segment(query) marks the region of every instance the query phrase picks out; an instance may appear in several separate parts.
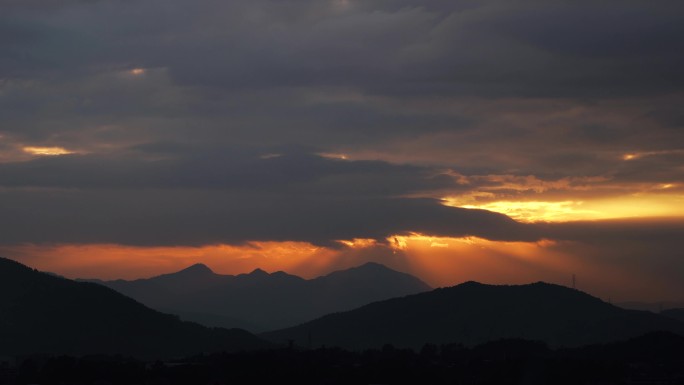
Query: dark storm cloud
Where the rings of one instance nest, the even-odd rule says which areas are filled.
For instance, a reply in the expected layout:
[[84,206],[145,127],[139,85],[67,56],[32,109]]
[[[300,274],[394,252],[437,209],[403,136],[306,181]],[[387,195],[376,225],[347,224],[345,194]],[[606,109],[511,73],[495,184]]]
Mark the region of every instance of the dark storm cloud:
[[126,154],[115,154],[107,156],[89,155],[75,155],[41,158],[30,161],[0,164],[0,187],[78,189],[219,189],[257,192],[263,190],[284,193],[335,195],[365,197],[371,196],[394,197],[412,193],[442,189],[458,189],[456,182],[450,177],[430,168],[407,165],[394,165],[377,161],[346,161],[285,149],[290,152],[276,153],[259,152],[253,149],[220,149],[196,151],[192,146],[170,143],[153,143],[137,147]]
[[4,0],[0,6],[0,10],[8,11],[21,9],[46,10],[52,10],[61,7],[76,4],[85,4],[100,1],[107,1],[105,0],[54,0],[47,2],[40,0]]
[[[468,188],[495,188],[518,182],[523,188],[536,189],[543,181],[534,179],[471,177],[468,186],[458,185],[454,178],[424,167],[392,165],[383,162],[337,160],[300,152],[260,154],[248,149],[209,153],[199,157],[192,147],[173,143],[153,143],[130,152],[127,157],[75,156],[54,157],[0,165],[2,231],[4,244],[31,242],[116,242],[125,244],[160,245],[239,243],[251,240],[298,240],[328,245],[338,239],[373,238],[381,240],[393,234],[420,232],[437,236],[477,236],[493,240],[532,241],[546,238],[619,248],[625,241],[671,245],[680,241],[684,228],[680,222],[630,221],[583,222],[560,224],[520,224],[502,215],[480,210],[468,210],[446,207],[436,199],[404,198],[400,195],[443,189],[451,191]],[[560,184],[570,187],[581,187],[584,182],[571,180]]]
[[504,216],[485,211],[450,208],[433,199],[405,198],[400,196],[443,188],[458,189],[454,179],[428,168],[395,165],[374,161],[342,161],[299,152],[276,154],[259,154],[247,149],[198,154],[191,147],[169,143],[159,143],[139,147],[124,160],[123,154],[109,158],[101,156],[60,156],[0,165],[1,205],[3,242],[7,244],[27,242],[114,242],[126,244],[160,245],[238,243],[253,240],[298,240],[321,244],[333,244],[337,239],[374,238],[381,240],[393,234],[402,234],[414,231],[440,235],[475,235],[496,239],[535,239],[526,228]]
[[381,240],[393,234],[404,234],[416,231],[438,235],[461,236],[473,235],[498,240],[536,239],[528,229],[505,216],[481,210],[468,210],[442,206],[438,201],[427,199],[328,197],[314,195],[253,193],[245,194],[191,190],[173,191],[149,190],[137,191],[52,191],[48,193],[38,191],[0,192],[0,226],[3,244],[32,243],[117,243],[133,245],[196,245],[266,240],[305,241],[329,246],[336,239],[375,238]]
[[626,162],[617,169],[614,175],[615,178],[622,181],[635,181],[639,182],[644,181],[663,184],[668,183],[680,183],[684,178],[684,170],[682,166],[684,163],[684,151],[668,152],[650,154],[644,155],[631,161]]
[[460,6],[438,2],[393,4],[385,2],[307,1],[280,1],[222,2],[207,0],[195,2],[146,0],[138,2],[73,2],[68,10],[38,17],[27,11],[13,14],[18,23],[25,23],[24,34],[49,36],[49,44],[36,45],[14,38],[32,56],[40,58],[62,70],[68,65],[82,69],[115,65],[133,65],[168,68],[175,79],[184,84],[243,89],[257,87],[343,85],[390,93],[474,94],[495,97],[521,94],[547,96],[618,96],[622,93],[678,91],[683,82],[679,69],[683,60],[681,19],[684,7],[676,2],[606,2],[602,3],[545,1],[468,3]]
[[684,44],[680,37],[684,35],[684,27],[680,21],[684,11],[684,5],[675,2],[653,7],[649,3],[639,1],[617,2],[611,1],[598,3],[584,2],[551,2],[528,2],[522,7],[511,3],[505,11],[495,13],[475,26],[478,30],[495,31],[510,37],[514,41],[534,49],[538,54],[528,58],[514,57],[513,61],[529,59],[527,71],[523,68],[519,91],[525,94],[548,96],[623,97],[649,93],[680,92],[684,83],[684,78],[679,70],[684,61]]

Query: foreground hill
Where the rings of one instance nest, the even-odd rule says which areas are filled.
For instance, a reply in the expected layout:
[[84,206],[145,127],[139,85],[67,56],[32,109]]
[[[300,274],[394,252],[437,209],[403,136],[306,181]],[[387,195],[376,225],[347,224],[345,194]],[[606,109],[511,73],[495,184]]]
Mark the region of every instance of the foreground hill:
[[660,314],[667,317],[679,320],[680,321],[684,322],[684,308],[676,308],[678,309],[673,309],[663,310]]
[[261,336],[276,342],[292,341],[301,346],[336,346],[353,349],[376,347],[389,343],[399,347],[419,348],[425,344],[461,343],[472,345],[503,338],[520,338],[543,341],[552,346],[577,346],[625,339],[656,330],[664,330],[684,334],[684,323],[648,312],[621,309],[582,292],[564,287],[543,283],[515,286],[496,286],[469,282],[457,286],[439,289],[430,292],[374,303],[348,312],[332,314],[295,327],[266,333]]
[[666,309],[684,308],[684,301],[671,301],[649,302],[644,302],[632,301],[630,302],[626,302],[616,303],[616,305],[622,308],[634,310],[638,310],[649,311],[657,313]]
[[137,302],[101,285],[73,281],[37,271],[11,260],[0,258],[0,355],[10,355],[34,353],[79,354],[98,353],[130,355],[157,358],[185,355],[208,351],[231,351],[262,347],[267,344],[244,330],[209,329],[193,323],[181,322],[177,317],[152,310]]
[[513,339],[496,341],[473,347],[458,345],[428,346],[420,351],[390,348],[353,352],[335,348],[323,348],[314,350],[285,348],[254,352],[200,355],[167,365],[151,365],[121,357],[86,357],[78,359],[67,357],[53,357],[43,361],[24,361],[17,370],[0,370],[0,384],[181,384],[204,385],[227,384],[424,384],[436,385],[457,384],[514,384],[537,385],[618,384],[682,384],[684,377],[684,338],[674,334],[659,332],[620,342],[567,349],[551,349],[539,342]]
[[282,272],[268,273],[258,268],[250,273],[233,276],[216,274],[205,265],[197,264],[178,272],[134,281],[95,281],[131,297],[152,308],[179,315],[184,319],[202,323],[209,326],[240,327],[255,331],[271,330],[294,325],[334,312],[349,310],[372,302],[432,290],[429,286],[417,278],[407,274],[398,272],[376,263],[368,263],[361,266],[336,272],[314,279],[308,280]]

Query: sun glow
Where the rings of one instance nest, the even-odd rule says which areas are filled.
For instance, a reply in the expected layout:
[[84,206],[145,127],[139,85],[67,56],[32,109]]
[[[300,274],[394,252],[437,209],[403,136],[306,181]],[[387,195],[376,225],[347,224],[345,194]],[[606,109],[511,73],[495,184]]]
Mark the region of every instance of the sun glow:
[[28,147],[23,147],[23,151],[30,154],[40,156],[55,156],[73,154],[76,152],[65,149],[62,147],[40,147],[26,146]]
[[580,201],[544,202],[540,201],[524,202],[501,201],[488,203],[481,205],[464,205],[463,208],[482,209],[501,213],[522,222],[527,222],[548,221],[546,222],[559,221],[578,220],[592,218],[600,218],[600,213],[593,210],[583,208],[584,202]]
[[621,159],[625,161],[637,160],[642,158],[654,156],[675,155],[680,155],[684,154],[684,150],[678,149],[673,150],[667,150],[651,151],[633,152],[622,154]]
[[[612,262],[600,258],[593,253],[603,252],[577,242],[544,239],[534,242],[521,242],[492,241],[476,237],[438,237],[415,233],[387,237],[388,245],[406,260],[407,266],[405,270],[423,279],[435,287],[452,285],[471,280],[491,284],[519,284],[542,281],[568,286],[572,285],[572,274],[578,274],[582,283],[579,289],[607,293],[618,294],[615,287],[624,292],[639,293],[651,290],[658,291],[653,287],[645,287],[633,284],[639,272],[627,267],[615,268]],[[444,246],[435,247],[436,243]]]
[[[446,198],[443,203],[448,206],[475,209],[481,209],[501,213],[521,222],[561,222],[581,220],[593,220],[631,218],[660,217],[684,217],[684,194],[645,193],[618,197],[591,199],[580,201],[569,200],[565,201],[506,201],[470,202],[466,204],[458,198]],[[653,187],[654,190],[671,190],[677,186],[673,184],[660,184]]]
[[140,76],[145,74],[146,72],[147,71],[143,68],[134,68],[129,71],[130,74],[136,76]]
[[451,238],[437,237],[415,233],[408,235],[394,235],[385,239],[392,249],[399,250],[406,250],[409,246],[409,242],[413,244],[419,243],[422,247],[437,248],[447,248],[451,246],[449,240],[454,240],[458,242],[466,241],[466,238]]
[[388,245],[397,253],[404,255],[410,265],[409,270],[436,286],[447,286],[470,280],[491,283],[531,282],[540,280],[553,281],[564,284],[568,272],[576,269],[576,262],[569,256],[557,250],[557,242],[550,240],[541,240],[537,242],[511,242],[491,241],[476,237],[438,237],[414,233],[406,235],[394,235],[387,238]]
[[347,154],[339,153],[319,153],[316,155],[318,155],[325,158],[341,160],[349,160],[349,156],[348,158]]
[[356,239],[348,240],[339,240],[338,242],[350,248],[364,248],[371,247],[377,245],[377,241],[373,239],[359,238],[354,238]]

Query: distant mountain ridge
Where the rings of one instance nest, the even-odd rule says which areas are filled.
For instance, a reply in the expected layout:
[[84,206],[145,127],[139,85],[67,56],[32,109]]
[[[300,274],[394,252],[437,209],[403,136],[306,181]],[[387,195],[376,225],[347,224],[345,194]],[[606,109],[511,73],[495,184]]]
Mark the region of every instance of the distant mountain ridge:
[[519,338],[542,341],[552,346],[576,346],[613,341],[634,337],[648,332],[661,330],[684,334],[684,323],[648,312],[621,309],[582,292],[564,287],[540,282],[526,285],[508,286],[487,285],[474,282],[469,282],[453,287],[443,288],[424,293],[374,303],[351,311],[328,315],[295,327],[261,334],[265,338],[281,343],[292,341],[301,346],[336,346],[352,349],[376,348],[388,343],[401,347],[419,348],[426,343],[440,344],[455,343],[474,345],[503,338]]
[[35,270],[12,260],[0,258],[0,355],[10,355],[40,353],[63,354],[119,354],[153,358],[173,357],[215,351],[231,351],[264,347],[269,344],[244,330],[209,329],[197,324],[179,321],[177,317],[152,310],[133,300],[103,286],[90,283],[73,281]]
[[398,272],[376,263],[367,263],[360,266],[335,272],[309,280],[280,271],[270,274],[258,268],[248,274],[230,275],[215,274],[207,265],[196,264],[178,272],[132,281],[119,280],[111,281],[87,280],[102,284],[155,309],[179,315],[184,319],[202,323],[209,326],[238,327],[254,331],[264,331],[295,325],[330,313],[348,310],[376,301],[429,291],[430,287],[418,278],[405,273]]

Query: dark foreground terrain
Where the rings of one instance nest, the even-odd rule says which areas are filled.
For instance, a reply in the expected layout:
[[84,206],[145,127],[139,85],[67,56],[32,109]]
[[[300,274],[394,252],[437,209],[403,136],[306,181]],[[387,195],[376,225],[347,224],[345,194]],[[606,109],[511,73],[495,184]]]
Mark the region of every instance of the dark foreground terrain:
[[142,358],[162,358],[182,357],[203,352],[237,351],[264,348],[271,345],[246,331],[237,329],[206,328],[197,324],[181,321],[176,317],[155,311],[106,287],[91,283],[77,282],[40,272],[8,259],[0,258],[0,363],[3,356],[14,357],[38,352],[57,355],[64,354],[79,356],[96,353],[117,354]]
[[297,345],[310,347],[335,346],[351,350],[372,349],[391,343],[397,347],[419,349],[425,344],[461,343],[471,346],[502,339],[524,339],[542,341],[552,347],[577,347],[625,340],[656,331],[667,331],[684,336],[684,324],[673,316],[666,316],[644,311],[628,310],[617,307],[581,291],[557,285],[541,282],[523,285],[491,285],[474,282],[467,282],[462,284],[413,295],[376,302],[350,311],[331,314],[290,328],[260,334],[263,339],[282,344],[292,340]]
[[302,350],[291,348],[194,356],[181,361],[167,362],[145,362],[118,356],[93,356],[77,358],[65,356],[40,356],[19,358],[16,362],[8,361],[0,365],[0,384],[194,384],[390,384],[677,384],[684,384],[684,338],[671,333],[657,332],[623,342],[568,349],[551,350],[544,343],[522,340],[502,340],[468,348],[458,345],[427,345],[418,351],[392,348],[389,344],[378,350],[351,352],[336,348],[321,348],[314,350]]

